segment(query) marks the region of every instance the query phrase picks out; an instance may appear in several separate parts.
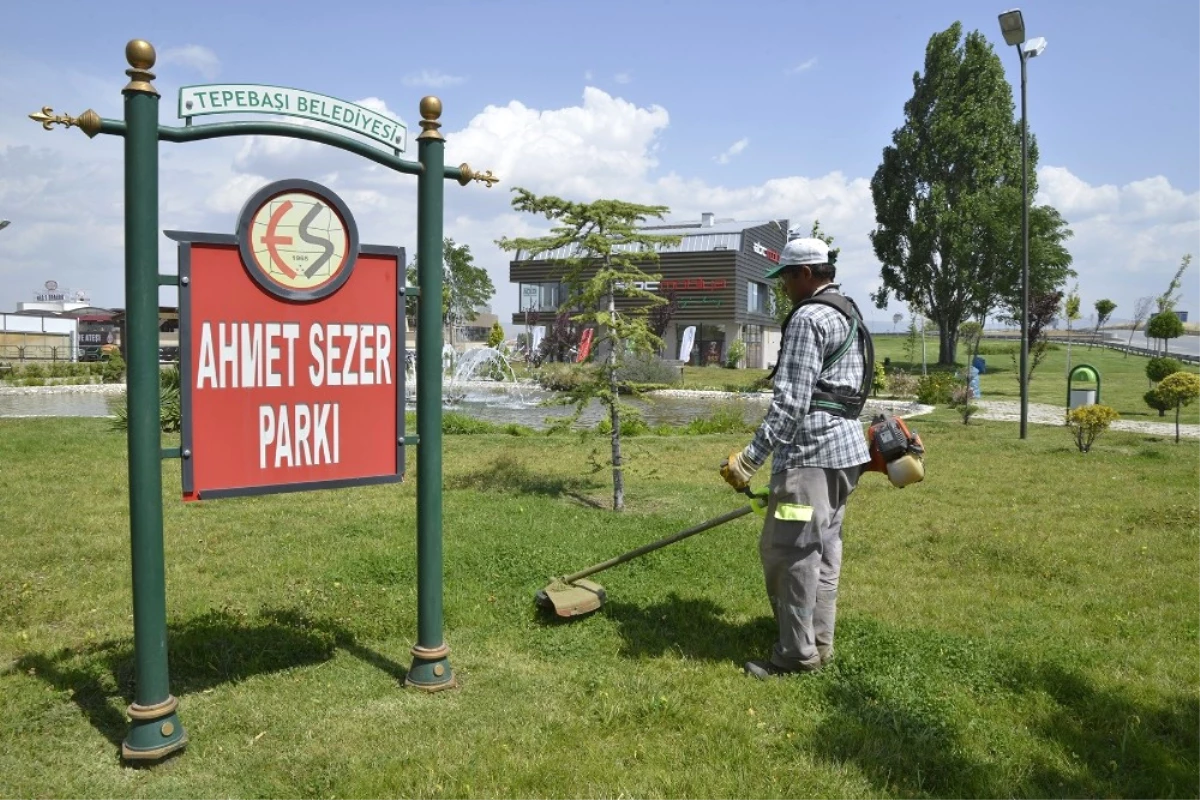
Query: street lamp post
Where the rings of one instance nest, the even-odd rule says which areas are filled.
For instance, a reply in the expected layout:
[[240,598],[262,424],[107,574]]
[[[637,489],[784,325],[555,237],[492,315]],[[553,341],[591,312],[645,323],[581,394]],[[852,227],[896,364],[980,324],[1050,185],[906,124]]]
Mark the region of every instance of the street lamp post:
[[1022,216],[1021,334],[1020,351],[1020,439],[1026,439],[1028,428],[1028,411],[1029,297],[1029,240],[1028,219],[1029,203],[1027,173],[1027,139],[1026,60],[1040,55],[1046,47],[1046,39],[1039,37],[1026,42],[1022,11],[1014,8],[999,15],[999,22],[1006,44],[1016,46],[1020,61],[1021,77],[1021,114],[1022,136],[1021,142]]

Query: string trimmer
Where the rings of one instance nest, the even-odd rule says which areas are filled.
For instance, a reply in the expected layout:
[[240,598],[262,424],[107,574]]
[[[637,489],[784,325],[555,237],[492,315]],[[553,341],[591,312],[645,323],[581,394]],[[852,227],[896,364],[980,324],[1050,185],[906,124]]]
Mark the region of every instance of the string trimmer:
[[600,584],[582,579],[599,572],[605,570],[751,513],[755,510],[755,504],[765,504],[765,497],[755,495],[747,486],[741,492],[751,498],[751,504],[706,521],[687,529],[568,575],[557,578],[535,594],[535,603],[541,608],[551,610],[559,617],[570,618],[598,610],[607,599],[606,591]]

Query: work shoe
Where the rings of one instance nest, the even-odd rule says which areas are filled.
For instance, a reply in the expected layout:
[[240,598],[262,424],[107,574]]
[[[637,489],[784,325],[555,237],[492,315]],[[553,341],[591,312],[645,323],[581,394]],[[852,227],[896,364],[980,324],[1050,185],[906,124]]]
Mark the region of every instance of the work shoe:
[[820,669],[822,664],[818,659],[811,662],[802,662],[791,668],[781,667],[769,661],[752,660],[745,663],[744,670],[746,674],[760,680],[765,680],[772,677],[780,677],[788,675],[814,672]]

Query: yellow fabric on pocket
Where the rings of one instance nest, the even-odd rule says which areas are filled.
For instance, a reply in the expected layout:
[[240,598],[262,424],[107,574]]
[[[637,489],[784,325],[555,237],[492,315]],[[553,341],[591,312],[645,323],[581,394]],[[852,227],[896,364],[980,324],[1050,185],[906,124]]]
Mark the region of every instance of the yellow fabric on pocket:
[[776,507],[774,515],[776,519],[783,521],[791,521],[806,522],[811,520],[813,511],[812,507],[798,504],[778,503]]

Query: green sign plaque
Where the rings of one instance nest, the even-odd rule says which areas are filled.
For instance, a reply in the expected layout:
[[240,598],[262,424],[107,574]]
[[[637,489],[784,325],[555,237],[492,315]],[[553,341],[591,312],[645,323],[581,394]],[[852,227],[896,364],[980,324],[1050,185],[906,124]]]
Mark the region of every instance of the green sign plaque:
[[399,153],[405,152],[407,143],[407,128],[402,122],[360,105],[314,92],[275,86],[252,84],[212,84],[181,87],[179,94],[179,118],[189,120],[197,116],[228,113],[277,114],[304,118],[329,124],[353,131],[383,144]]

